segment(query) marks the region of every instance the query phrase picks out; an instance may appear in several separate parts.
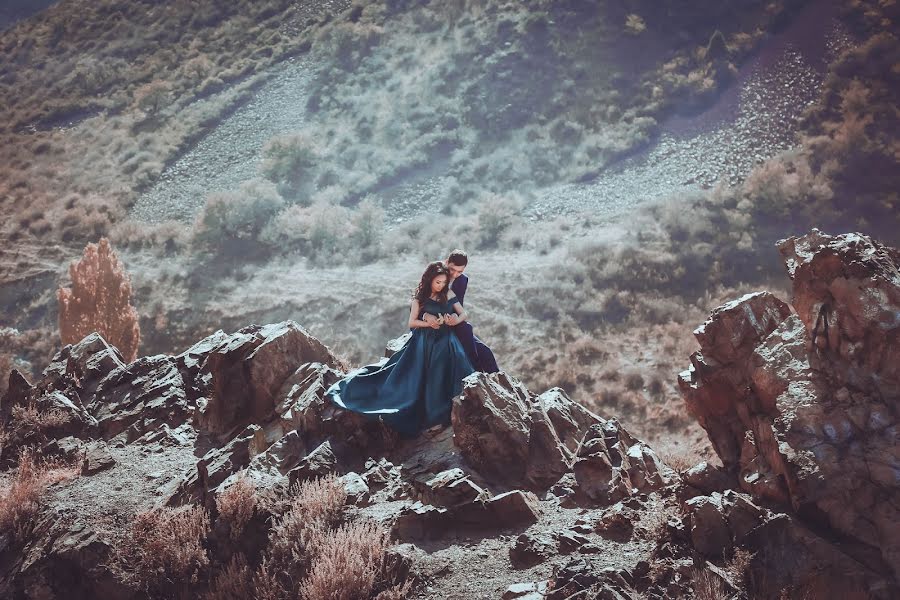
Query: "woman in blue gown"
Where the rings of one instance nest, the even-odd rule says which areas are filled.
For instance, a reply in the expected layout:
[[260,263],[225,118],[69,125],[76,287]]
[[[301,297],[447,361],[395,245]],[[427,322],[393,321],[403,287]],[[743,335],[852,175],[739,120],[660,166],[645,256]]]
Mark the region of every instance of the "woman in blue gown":
[[410,338],[388,361],[369,365],[352,372],[329,388],[326,393],[336,404],[346,409],[380,418],[402,435],[411,437],[434,425],[449,425],[452,399],[462,391],[462,379],[475,371],[457,337],[450,328],[466,319],[465,311],[449,287],[450,273],[441,261],[428,264],[412,300],[408,324],[412,331]]

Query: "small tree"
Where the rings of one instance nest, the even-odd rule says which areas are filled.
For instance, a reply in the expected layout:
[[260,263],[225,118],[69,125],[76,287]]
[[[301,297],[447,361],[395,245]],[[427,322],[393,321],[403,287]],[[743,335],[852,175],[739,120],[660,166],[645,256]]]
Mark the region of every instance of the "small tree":
[[132,292],[130,280],[106,238],[101,238],[98,244],[89,243],[85,248],[82,258],[70,266],[69,271],[72,282],[72,288],[59,288],[57,293],[59,304],[59,326],[61,341],[65,344],[76,343],[91,333],[97,332],[118,349],[129,363],[136,358],[140,339],[139,321],[136,309],[130,304]]
[[134,99],[136,106],[149,115],[155,115],[163,106],[167,101],[171,92],[171,87],[167,82],[160,80],[154,80],[137,88],[134,93]]
[[265,177],[278,185],[279,192],[286,197],[305,204],[309,203],[304,193],[313,189],[313,182],[319,160],[319,144],[313,137],[303,132],[275,137],[269,140],[263,150],[263,161],[260,168]]

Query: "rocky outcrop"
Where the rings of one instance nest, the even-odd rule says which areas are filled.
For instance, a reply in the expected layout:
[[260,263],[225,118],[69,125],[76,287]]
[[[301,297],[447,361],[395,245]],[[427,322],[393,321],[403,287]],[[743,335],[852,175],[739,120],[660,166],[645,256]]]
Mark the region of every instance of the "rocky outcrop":
[[679,377],[686,404],[707,432],[725,466],[737,472],[741,488],[761,500],[779,502],[811,529],[829,531],[843,540],[839,547],[849,560],[895,580],[900,577],[900,487],[900,445],[897,438],[900,373],[900,253],[859,234],[829,236],[815,230],[807,235],[782,241],[778,244],[793,284],[793,316],[784,303],[767,294],[752,294],[719,308],[695,334],[702,348],[691,357],[691,368]]
[[276,324],[245,327],[233,335],[223,337],[219,331],[186,352],[182,359],[187,364],[200,364],[198,378],[207,384],[208,394],[199,404],[196,416],[197,425],[203,431],[215,434],[226,434],[253,422],[264,421],[271,416],[280,399],[277,394],[285,380],[297,370],[298,366],[308,363],[320,363],[333,368],[341,366],[341,361],[325,346],[292,320]]
[[603,504],[612,504],[635,493],[659,490],[676,479],[676,474],[660,460],[647,445],[634,438],[613,419],[590,426],[577,451],[573,471],[578,487],[591,501]]
[[[412,440],[401,440],[378,420],[342,410],[324,392],[345,373],[336,356],[293,322],[247,327],[233,334],[218,331],[177,356],[146,356],[128,365],[97,335],[62,350],[42,378],[32,384],[15,373],[0,405],[6,424],[17,406],[53,414],[37,438],[42,451],[75,461],[82,479],[50,487],[46,495],[67,511],[98,498],[90,482],[103,482],[110,499],[137,495],[141,510],[160,505],[201,504],[214,522],[206,544],[212,566],[191,589],[200,595],[237,552],[258,565],[272,525],[286,509],[292,484],[333,474],[346,494],[346,517],[378,523],[401,543],[403,580],[423,561],[421,580],[430,585],[450,576],[465,594],[473,592],[466,579],[489,573],[497,597],[683,598],[698,594],[695,578],[702,573],[720,581],[732,597],[740,597],[742,585],[725,563],[746,549],[753,597],[774,597],[803,590],[819,596],[896,597],[897,515],[896,373],[887,359],[897,354],[896,253],[858,235],[833,238],[816,233],[781,245],[795,283],[797,313],[769,293],[750,294],[718,309],[696,333],[701,346],[680,381],[688,406],[708,432],[724,466],[702,463],[679,475],[617,421],[592,414],[557,388],[536,395],[507,373],[473,373],[452,405],[452,428],[432,428]],[[23,544],[0,531],[0,594],[14,598],[127,597],[133,593],[115,583],[105,565],[116,549],[100,532],[132,517],[137,507],[119,515],[108,501],[102,509],[71,520],[47,509],[36,522],[33,539]],[[217,499],[240,478],[252,484],[258,497],[240,534],[219,512]]]
[[578,442],[590,426],[603,420],[571,400],[560,390],[552,390],[539,396],[532,394],[519,382],[504,372],[490,374],[475,373],[464,380],[463,394],[454,399],[451,417],[455,444],[466,461],[479,473],[515,485],[522,485],[535,490],[547,489],[571,469]]

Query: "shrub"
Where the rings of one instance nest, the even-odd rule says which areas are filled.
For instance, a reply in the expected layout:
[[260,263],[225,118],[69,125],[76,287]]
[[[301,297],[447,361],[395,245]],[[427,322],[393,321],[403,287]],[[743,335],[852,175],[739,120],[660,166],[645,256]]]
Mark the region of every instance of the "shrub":
[[331,600],[363,600],[369,598],[374,587],[388,542],[388,536],[378,525],[368,523],[364,524],[350,523],[342,526],[334,531],[317,530],[311,540],[312,565],[307,576],[301,584],[301,597],[305,600],[317,600],[327,598]]
[[170,84],[162,80],[154,80],[137,88],[134,93],[134,99],[135,105],[149,115],[155,115],[162,108],[169,98],[172,90]]
[[180,222],[169,220],[158,223],[146,223],[130,220],[124,220],[115,224],[110,231],[109,239],[119,247],[140,249],[146,247],[153,248],[164,254],[171,254],[185,249],[188,245],[190,238],[190,229]]
[[91,241],[107,234],[114,224],[125,215],[125,211],[116,201],[94,194],[83,196],[72,194],[64,202],[61,206],[49,211],[45,219],[37,219],[32,227],[41,230],[46,227],[45,222],[52,225],[62,241]]
[[[16,406],[12,407],[11,417],[7,432],[7,443],[16,447],[26,444],[42,444],[47,441],[49,433],[69,422],[69,416],[59,409],[41,410],[32,402],[25,406]],[[0,457],[5,452],[0,450]]]
[[30,533],[34,524],[33,519],[41,509],[41,497],[48,485],[77,476],[78,469],[57,462],[40,459],[32,449],[26,448],[20,452],[15,474],[0,487],[0,534],[12,534],[17,541],[23,541]]
[[731,597],[727,592],[723,581],[716,575],[707,569],[701,569],[693,568],[693,579],[694,597],[698,600],[726,600]]
[[357,206],[350,219],[352,230],[351,239],[355,249],[359,252],[359,260],[364,263],[377,259],[381,249],[382,240],[384,233],[384,212],[381,206],[371,198],[367,197]]
[[265,177],[277,184],[280,192],[287,197],[308,203],[308,198],[301,198],[302,193],[312,191],[319,159],[318,143],[312,136],[303,133],[274,137],[267,142],[263,150],[263,161],[261,165],[261,171]]
[[136,359],[140,338],[138,313],[130,303],[132,292],[130,280],[106,238],[101,238],[98,244],[89,243],[85,249],[82,258],[70,266],[69,272],[72,283],[72,288],[59,288],[57,294],[59,305],[59,330],[62,343],[68,344],[76,343],[92,332],[97,332],[113,345],[117,347],[128,363]]
[[209,517],[205,509],[196,506],[177,508],[163,507],[140,513],[134,518],[124,539],[116,545],[110,569],[125,585],[145,592],[171,596],[172,592],[198,580],[199,573],[208,566],[209,560],[202,542],[209,532]]
[[242,600],[261,597],[255,593],[254,574],[248,566],[246,560],[242,554],[236,554],[228,564],[213,577],[209,589],[203,596],[205,600]]
[[216,501],[216,507],[220,517],[229,525],[230,537],[234,540],[238,539],[242,533],[246,525],[252,517],[257,505],[257,497],[254,485],[242,476],[224,491],[218,494]]
[[273,556],[301,555],[305,553],[299,543],[304,544],[310,534],[308,529],[327,529],[339,523],[343,515],[347,495],[343,486],[337,477],[330,475],[325,477],[298,483],[291,487],[291,503],[289,508],[280,520],[274,524],[271,536]]
[[501,236],[512,224],[517,217],[519,207],[517,202],[509,198],[499,196],[495,194],[489,194],[482,198],[478,210],[478,229],[482,246],[487,247],[497,246]]
[[195,222],[194,239],[200,243],[214,250],[240,253],[249,247],[257,246],[258,239],[264,227],[284,206],[284,200],[271,183],[256,179],[243,183],[238,192],[221,192],[210,194]]

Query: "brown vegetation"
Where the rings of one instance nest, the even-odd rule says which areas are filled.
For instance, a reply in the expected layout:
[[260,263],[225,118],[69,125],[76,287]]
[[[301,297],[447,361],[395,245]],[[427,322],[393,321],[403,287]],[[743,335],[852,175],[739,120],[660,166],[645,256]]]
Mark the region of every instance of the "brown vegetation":
[[101,238],[98,244],[89,243],[85,248],[82,259],[70,266],[71,289],[62,287],[58,290],[60,339],[64,345],[76,343],[93,332],[98,332],[111,344],[118,348],[128,363],[136,359],[140,338],[139,320],[136,309],[130,304],[132,295],[130,280],[106,238]]
[[254,485],[246,477],[242,476],[225,490],[216,496],[216,508],[220,518],[229,525],[229,534],[232,539],[238,539],[243,532],[244,528],[253,515],[258,501]]
[[361,600],[371,597],[388,543],[388,535],[376,524],[348,523],[332,531],[317,530],[311,542],[311,561],[307,576],[301,584],[301,598],[308,600],[327,598],[334,600]]
[[14,474],[0,486],[0,534],[11,534],[18,541],[24,540],[29,534],[34,524],[34,520],[41,508],[42,495],[48,486],[54,483],[75,477],[79,470],[59,462],[41,458],[34,450],[27,447],[21,450]]
[[125,536],[115,547],[115,555],[109,566],[112,572],[125,584],[135,589],[151,593],[171,596],[174,590],[183,590],[187,584],[196,582],[201,574],[209,565],[209,559],[203,544],[209,532],[209,517],[205,510],[195,505],[178,508],[163,507],[140,513],[133,520]]

